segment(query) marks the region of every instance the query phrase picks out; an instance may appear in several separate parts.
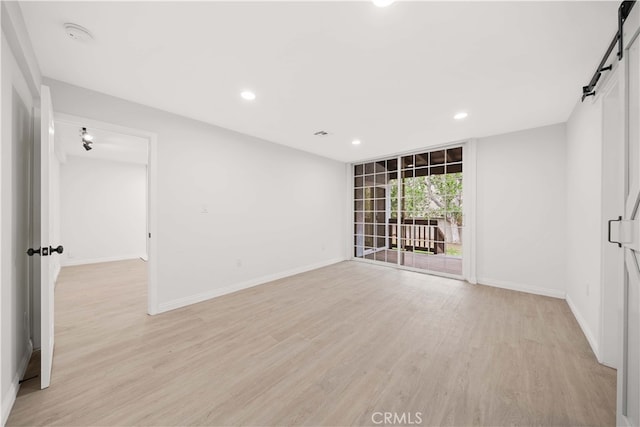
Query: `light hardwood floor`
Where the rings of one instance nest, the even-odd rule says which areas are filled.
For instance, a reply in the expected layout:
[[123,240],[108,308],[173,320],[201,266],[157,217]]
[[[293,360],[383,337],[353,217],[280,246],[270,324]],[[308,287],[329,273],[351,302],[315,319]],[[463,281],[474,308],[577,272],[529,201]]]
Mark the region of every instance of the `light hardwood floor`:
[[345,262],[156,316],[146,316],[145,264],[139,260],[64,268],[56,292],[56,343],[51,388],[40,392],[36,379],[23,385],[7,424],[13,425],[372,425],[373,412],[422,413],[422,425],[539,425],[562,426],[615,425],[615,371],[598,364],[565,301],[355,262]]
[[[436,255],[430,255],[411,252],[409,251],[404,253],[403,264],[404,266],[461,276],[462,274],[462,257],[448,256],[440,254]],[[398,251],[394,250],[383,250],[364,256],[370,260],[374,260],[396,264],[398,260]]]

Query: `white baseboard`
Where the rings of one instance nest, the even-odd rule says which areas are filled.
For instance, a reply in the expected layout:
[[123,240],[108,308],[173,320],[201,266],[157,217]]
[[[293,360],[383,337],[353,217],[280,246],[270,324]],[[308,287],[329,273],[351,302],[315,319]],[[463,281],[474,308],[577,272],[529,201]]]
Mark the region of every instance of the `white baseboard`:
[[590,346],[598,361],[598,362],[602,363],[602,361],[599,352],[599,348],[593,334],[581,313],[580,313],[568,294],[567,294],[565,299],[572,313],[577,321],[585,336]]
[[602,363],[597,342],[595,339],[593,334],[583,317],[571,299],[569,295],[565,292],[553,289],[535,287],[509,282],[502,281],[483,278],[478,278],[478,284],[513,290],[534,294],[558,298],[565,299],[571,311],[579,325],[588,342],[598,361]]
[[68,266],[73,266],[91,264],[110,262],[128,260],[133,259],[146,258],[146,254],[132,254],[130,255],[126,255],[106,257],[89,259],[69,259],[69,258],[61,260],[61,266],[65,267]]
[[33,350],[33,344],[31,340],[29,340],[26,351],[11,382],[9,389],[6,394],[2,396],[2,426],[6,425],[9,415],[14,404],[18,393],[20,380],[24,375],[31,357]]
[[289,270],[269,275],[264,276],[246,281],[190,296],[159,304],[158,309],[158,313],[162,313],[204,301],[217,297],[270,282],[276,280],[313,270],[341,262],[346,258],[335,258],[330,260]]
[[486,278],[477,278],[477,284],[483,285],[522,292],[556,298],[565,299],[566,293],[563,291],[548,288],[544,288],[505,281],[497,280]]

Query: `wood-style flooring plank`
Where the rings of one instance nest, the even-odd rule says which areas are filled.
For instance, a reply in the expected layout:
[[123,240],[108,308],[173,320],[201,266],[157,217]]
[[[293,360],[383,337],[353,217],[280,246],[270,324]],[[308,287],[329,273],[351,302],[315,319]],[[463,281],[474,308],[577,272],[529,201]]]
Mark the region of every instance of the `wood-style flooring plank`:
[[7,425],[31,425],[239,425],[258,426],[303,425],[314,426],[373,425],[372,415],[378,411],[410,414],[421,413],[421,425],[541,425],[558,426],[615,425],[616,371],[599,365],[565,301],[356,262],[345,262],[238,292],[156,316],[146,316],[146,263],[137,260],[63,268],[56,290],[56,343],[51,387],[41,392],[36,380],[23,384]]

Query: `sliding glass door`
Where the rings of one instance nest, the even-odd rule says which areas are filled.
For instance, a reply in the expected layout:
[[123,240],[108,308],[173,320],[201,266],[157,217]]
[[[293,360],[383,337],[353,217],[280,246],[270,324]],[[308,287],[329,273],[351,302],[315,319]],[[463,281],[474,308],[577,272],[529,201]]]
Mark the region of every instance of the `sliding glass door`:
[[386,250],[391,247],[391,237],[389,233],[389,224],[393,223],[393,216],[397,215],[391,208],[391,183],[397,180],[397,159],[389,159],[354,166],[354,243],[355,257],[379,261],[396,263],[398,261]]
[[354,257],[369,260],[395,264],[404,267],[454,275],[462,275],[463,232],[462,196],[463,150],[461,146],[452,148],[401,156],[372,162],[354,165]]

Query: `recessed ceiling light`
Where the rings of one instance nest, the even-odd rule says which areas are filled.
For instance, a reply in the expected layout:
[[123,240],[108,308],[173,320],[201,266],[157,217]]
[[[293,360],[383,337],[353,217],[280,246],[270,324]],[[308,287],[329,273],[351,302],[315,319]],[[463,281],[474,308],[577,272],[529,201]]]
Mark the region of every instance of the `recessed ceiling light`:
[[373,0],[374,5],[378,7],[386,7],[390,5],[395,1],[393,0]]
[[455,120],[461,120],[467,117],[468,115],[468,113],[466,112],[459,112],[455,114],[454,117]]
[[240,93],[241,97],[246,100],[255,100],[256,96],[254,92],[247,90],[244,91]]
[[360,145],[361,143],[362,142],[358,139],[354,139],[352,142],[353,145]]

